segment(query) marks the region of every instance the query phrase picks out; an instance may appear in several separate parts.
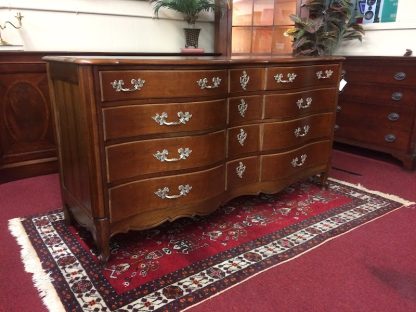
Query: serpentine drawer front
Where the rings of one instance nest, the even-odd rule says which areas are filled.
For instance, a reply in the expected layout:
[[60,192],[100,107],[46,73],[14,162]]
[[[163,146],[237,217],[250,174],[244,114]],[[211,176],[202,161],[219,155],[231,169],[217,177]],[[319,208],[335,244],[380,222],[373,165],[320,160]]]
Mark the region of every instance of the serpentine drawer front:
[[264,117],[267,119],[295,117],[302,115],[308,115],[312,113],[323,112],[333,112],[333,104],[337,97],[337,90],[333,88],[331,89],[324,89],[310,90],[301,92],[280,94],[265,95],[265,109]]
[[153,173],[164,172],[206,166],[222,162],[225,157],[225,131],[223,130],[218,132],[201,135],[178,137],[134,141],[110,146],[106,148],[108,175],[108,181],[111,182],[116,180],[130,178]]
[[65,216],[69,220],[74,219],[91,231],[104,262],[110,257],[109,241],[112,236],[123,231],[147,229],[176,218],[208,214],[236,196],[252,194],[278,192],[290,184],[313,175],[319,175],[321,183],[325,185],[329,170],[341,61],[341,57],[285,58],[176,58],[121,58],[47,57],[53,99],[59,149],[61,183]]
[[100,72],[102,101],[106,101],[147,98],[164,98],[221,95],[225,95],[228,90],[228,75],[226,70],[206,70],[202,71],[188,70],[184,71],[178,70],[172,70],[168,71],[160,70],[156,71],[148,70],[138,71],[110,71]]
[[[225,189],[225,170],[224,165],[213,169],[186,174],[141,180],[112,188],[109,190],[110,206],[110,221],[115,222],[128,218],[137,214],[144,214],[147,210],[154,211],[159,211],[161,220],[176,217],[174,213],[174,207],[184,206],[203,201],[223,193]],[[162,209],[173,209],[173,215],[171,210],[166,214]],[[154,220],[155,223],[160,220]],[[132,225],[130,226],[137,226],[137,224]]]
[[212,129],[224,129],[227,117],[227,111],[226,102],[223,98],[222,100],[182,103],[156,104],[133,105],[105,108],[103,109],[104,129],[105,139],[113,139],[156,134],[172,133],[194,131],[200,131]]
[[263,140],[262,151],[269,151],[288,148],[298,146],[317,139],[330,139],[332,132],[332,130],[327,127],[328,124],[333,123],[334,113],[324,113],[326,114],[313,115],[306,117],[289,121],[269,123],[264,123]]
[[260,120],[262,119],[262,110],[263,105],[264,97],[259,95],[255,95],[253,96],[244,96],[232,98],[229,99],[228,113],[229,121],[229,125],[244,123],[251,121]]
[[298,88],[327,85],[333,85],[338,83],[339,79],[339,68],[337,64],[331,65],[310,66],[296,67],[271,67],[267,68],[267,83],[266,90],[277,90]]

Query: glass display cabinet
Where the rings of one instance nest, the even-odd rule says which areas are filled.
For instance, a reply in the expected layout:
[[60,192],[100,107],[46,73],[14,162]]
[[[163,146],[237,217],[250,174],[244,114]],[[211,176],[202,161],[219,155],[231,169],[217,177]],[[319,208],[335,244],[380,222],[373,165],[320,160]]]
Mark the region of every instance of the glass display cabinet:
[[220,17],[217,26],[217,36],[216,51],[226,55],[289,55],[292,51],[291,38],[284,34],[288,28],[292,27],[293,23],[289,17],[290,14],[299,14],[302,1],[298,0],[234,0],[229,2],[229,7],[227,13]]

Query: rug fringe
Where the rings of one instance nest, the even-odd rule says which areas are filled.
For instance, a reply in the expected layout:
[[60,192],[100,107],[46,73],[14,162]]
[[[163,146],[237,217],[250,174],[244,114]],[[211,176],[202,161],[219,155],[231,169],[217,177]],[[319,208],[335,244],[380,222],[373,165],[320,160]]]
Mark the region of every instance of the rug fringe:
[[25,218],[15,218],[8,221],[9,223],[8,227],[10,232],[15,238],[18,244],[21,248],[21,257],[25,271],[32,274],[32,280],[38,292],[38,293],[44,304],[50,312],[64,312],[65,310],[58,296],[54,287],[51,282],[51,278],[43,269],[40,261],[35,250],[32,245],[21,222]]
[[398,196],[393,194],[389,194],[369,189],[360,184],[355,184],[340,180],[333,178],[330,177],[329,180],[348,186],[362,190],[372,194],[378,195],[387,199],[389,199],[400,203],[407,207],[408,206],[415,205],[416,203],[416,202],[409,201],[402,198]]

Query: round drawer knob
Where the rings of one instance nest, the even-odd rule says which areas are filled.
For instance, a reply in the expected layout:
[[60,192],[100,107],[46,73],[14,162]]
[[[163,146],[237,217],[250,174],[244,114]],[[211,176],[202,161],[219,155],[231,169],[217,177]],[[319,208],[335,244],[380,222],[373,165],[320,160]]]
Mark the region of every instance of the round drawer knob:
[[397,121],[400,117],[401,116],[397,113],[393,112],[394,113],[390,113],[388,116],[388,119],[391,121]]
[[405,79],[406,77],[406,73],[402,72],[398,72],[394,75],[394,79],[400,81]]
[[400,101],[402,99],[403,95],[401,92],[394,92],[391,97],[393,99],[391,100]]
[[340,112],[342,109],[343,108],[339,105],[337,105],[336,110],[338,112]]
[[335,124],[334,129],[335,130],[337,130],[341,127],[339,125]]
[[385,135],[385,141],[390,143],[395,142],[396,138],[397,137],[393,134],[389,134]]

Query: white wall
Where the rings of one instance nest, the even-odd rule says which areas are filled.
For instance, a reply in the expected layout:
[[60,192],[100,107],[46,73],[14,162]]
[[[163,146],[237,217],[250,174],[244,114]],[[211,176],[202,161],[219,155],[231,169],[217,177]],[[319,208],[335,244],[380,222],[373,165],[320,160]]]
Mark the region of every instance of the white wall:
[[[76,51],[131,52],[178,52],[184,45],[184,37],[182,28],[187,25],[180,16],[167,9],[160,14],[161,19],[154,19],[152,7],[147,1],[129,0],[0,0],[0,20],[1,26],[7,20],[14,20],[14,16],[18,10],[24,15],[22,29],[16,30],[9,26],[2,33],[3,37],[11,43],[20,44],[24,50],[33,51]],[[397,23],[385,23],[369,25],[365,25],[366,34],[362,43],[355,41],[350,41],[343,44],[336,54],[349,55],[403,55],[406,49],[411,48],[416,55],[416,0],[399,0]],[[213,52],[214,34],[213,16],[208,14],[202,17],[201,22],[197,26],[202,28],[199,44],[207,52]],[[61,11],[74,11],[71,13]]]
[[[170,10],[161,10],[159,15],[160,19],[154,19],[152,6],[147,1],[129,0],[0,0],[0,22],[2,26],[6,20],[15,21],[16,12],[20,12],[24,17],[22,21],[23,25],[22,29],[16,30],[9,25],[2,32],[3,39],[13,44],[22,45],[23,50],[32,51],[62,51],[127,52],[179,52],[184,46],[183,28],[187,26],[181,16]],[[213,52],[214,36],[213,14],[204,14],[196,26],[202,29],[200,34],[199,47],[204,48],[206,52]]]
[[399,0],[396,21],[395,23],[381,23],[364,25],[365,31],[365,36],[362,43],[358,41],[348,41],[343,43],[336,53],[342,55],[377,55],[402,56],[408,48],[409,49],[413,50],[413,55],[416,55],[416,0]]

